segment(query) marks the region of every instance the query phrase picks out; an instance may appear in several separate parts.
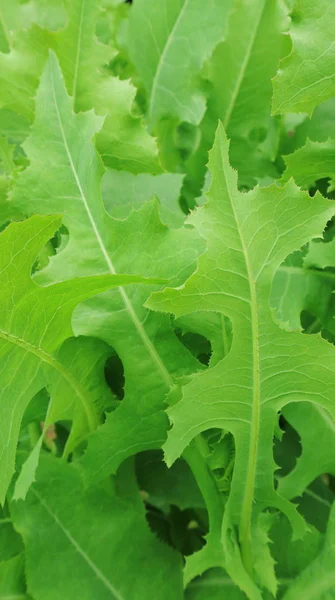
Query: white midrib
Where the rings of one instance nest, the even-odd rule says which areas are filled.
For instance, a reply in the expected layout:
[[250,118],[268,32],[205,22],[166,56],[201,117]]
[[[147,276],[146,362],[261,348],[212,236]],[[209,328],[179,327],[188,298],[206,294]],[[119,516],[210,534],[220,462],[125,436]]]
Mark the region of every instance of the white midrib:
[[150,97],[149,108],[149,114],[152,115],[154,102],[156,96],[159,79],[164,63],[165,59],[174,37],[174,35],[182,19],[186,9],[189,3],[189,0],[185,0],[184,4],[181,10],[167,39],[161,55],[158,62],[152,85]]
[[[116,271],[105,246],[88,204],[86,197],[77,173],[67,141],[61,117],[58,106],[55,90],[53,74],[52,72],[52,88],[55,108],[63,142],[73,175],[77,186],[86,212],[93,231],[110,273],[116,275]],[[123,287],[119,287],[118,289],[131,319],[144,345],[161,375],[168,388],[172,387],[173,381],[170,375],[157,352],[154,346],[148,337],[143,326],[136,313],[126,292]]]
[[104,585],[114,596],[116,600],[125,600],[123,596],[120,593],[107,578],[101,570],[90,557],[81,546],[73,536],[63,524],[59,518],[51,509],[45,501],[36,490],[37,489],[32,488],[32,491],[49,515],[54,521],[68,540],[73,546],[78,553],[83,559],[96,576]]
[[[233,214],[241,244],[246,266],[249,283],[250,291],[251,323],[252,329],[252,348],[253,364],[252,373],[253,385],[251,427],[248,458],[247,475],[244,492],[239,529],[239,537],[241,548],[241,553],[245,568],[250,572],[252,570],[251,541],[250,528],[254,493],[256,471],[258,444],[260,421],[260,364],[259,341],[259,328],[257,308],[257,302],[256,285],[249,258],[248,252],[240,227],[238,218],[234,207],[234,203],[230,193],[227,177],[226,179],[226,185]],[[226,173],[223,159],[222,164],[223,173]]]
[[240,71],[233,90],[229,104],[227,108],[225,116],[222,123],[226,131],[235,105],[235,103],[241,87],[242,82],[244,78],[251,54],[256,38],[265,5],[264,1],[261,9],[254,29],[250,38],[244,58],[242,62]]
[[79,64],[79,60],[81,48],[82,28],[83,25],[84,9],[87,0],[82,0],[81,9],[80,19],[79,23],[78,36],[76,56],[73,81],[72,92],[74,106],[76,106],[77,84],[78,78]]

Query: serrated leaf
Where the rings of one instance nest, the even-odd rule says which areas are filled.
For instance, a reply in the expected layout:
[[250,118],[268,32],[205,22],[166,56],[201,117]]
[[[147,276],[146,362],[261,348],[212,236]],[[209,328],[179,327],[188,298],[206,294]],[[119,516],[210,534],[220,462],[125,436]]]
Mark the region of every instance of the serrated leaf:
[[273,105],[273,113],[305,112],[311,115],[316,106],[334,96],[335,90],[334,60],[335,54],[333,27],[335,16],[335,8],[332,0],[321,0],[316,3],[311,0],[295,0],[292,7],[290,35],[292,40],[292,51],[282,62],[278,73],[273,81],[274,90]]
[[[148,528],[145,517],[145,512],[137,489],[125,470],[119,476],[114,490],[112,484],[98,486],[85,490],[81,471],[73,466],[51,458],[43,461],[39,470],[36,483],[32,488],[25,502],[12,503],[11,510],[16,529],[22,534],[26,548],[26,570],[28,590],[35,600],[58,600],[60,596],[67,598],[79,597],[83,600],[124,600],[128,598],[154,598],[158,588],[161,600],[182,599],[181,561],[177,553],[155,538]],[[129,577],[129,564],[134,576]],[[132,540],[126,545],[125,540]]]
[[116,52],[113,48],[98,41],[95,34],[96,26],[101,8],[98,0],[67,0],[65,3],[68,15],[67,27],[56,33],[52,46],[58,56],[69,94],[73,97],[75,111],[87,110],[94,107],[96,113],[106,117],[102,128],[97,137],[97,146],[106,164],[112,168],[125,169],[134,172],[160,172],[156,142],[147,132],[140,117],[134,115],[133,111],[136,89],[129,80],[123,81],[116,77],[112,77],[104,68]]
[[72,372],[57,354],[63,342],[72,335],[71,318],[75,306],[88,297],[124,283],[139,281],[139,277],[110,275],[72,280],[47,287],[41,287],[32,281],[31,274],[32,266],[40,249],[51,237],[60,224],[60,218],[35,216],[25,222],[12,224],[0,235],[1,299],[0,342],[2,383],[1,392],[2,450],[0,460],[2,476],[0,483],[0,499],[2,504],[14,470],[15,454],[21,421],[25,410],[32,397],[43,387],[58,384],[62,380],[63,390],[70,406],[74,404],[80,423],[80,431],[94,429],[98,423],[92,395],[89,389],[73,376]]
[[[323,406],[334,414],[333,391],[335,384],[332,365],[334,358],[333,348],[322,339],[284,331],[274,323],[269,305],[272,278],[286,256],[319,234],[334,211],[332,203],[319,196],[312,199],[290,182],[284,189],[273,186],[242,194],[237,191],[235,174],[228,163],[228,142],[220,126],[210,158],[212,181],[208,203],[196,211],[190,220],[208,243],[208,250],[199,260],[198,271],[178,290],[167,289],[153,295],[146,305],[156,310],[172,312],[178,316],[202,309],[225,313],[233,323],[233,342],[230,354],[213,368],[195,376],[183,389],[183,399],[168,411],[173,424],[165,448],[167,460],[171,464],[198,433],[212,427],[227,429],[234,434],[236,457],[230,495],[224,512],[222,541],[225,568],[250,598],[258,600],[261,596],[252,580],[253,566],[253,544],[250,526],[258,513],[267,506],[274,506],[286,513],[293,525],[295,535],[301,535],[305,527],[295,508],[275,491],[273,485],[274,462],[272,452],[272,439],[278,411],[290,401],[308,400]],[[233,533],[236,527],[239,532],[237,540]]]
[[[100,184],[103,168],[99,157],[90,142],[93,133],[101,123],[101,119],[90,113],[73,114],[71,101],[66,92],[56,57],[51,55],[42,78],[37,95],[37,117],[25,147],[32,163],[18,181],[12,196],[13,203],[27,212],[64,211],[64,222],[69,232],[69,240],[65,248],[53,257],[47,268],[36,274],[36,280],[46,282],[95,273],[111,273],[141,270],[143,274],[156,275],[180,284],[193,270],[196,257],[203,249],[203,244],[192,229],[170,230],[160,222],[156,201],[147,203],[125,221],[114,219],[107,214],[100,197]],[[91,478],[102,478],[115,470],[126,457],[138,451],[160,447],[166,436],[167,421],[163,409],[165,398],[176,377],[200,368],[200,364],[179,341],[173,332],[169,318],[151,314],[142,306],[151,291],[143,288],[135,288],[131,294],[122,288],[114,294],[101,295],[97,302],[82,306],[82,310],[75,316],[75,333],[100,337],[115,349],[123,362],[126,378],[126,396],[120,407],[109,416],[106,423],[90,441],[85,462]],[[53,169],[49,169],[50,153],[47,158],[44,150],[46,146],[52,150]],[[97,455],[101,463],[97,470]]]
[[165,117],[175,118],[195,124],[200,122],[205,111],[206,104],[204,95],[198,82],[201,69],[204,63],[210,56],[215,47],[224,38],[231,2],[222,2],[215,0],[206,5],[200,0],[165,0],[159,5],[153,0],[137,0],[131,11],[129,21],[129,54],[146,89],[148,118],[151,129],[155,128],[160,120]]

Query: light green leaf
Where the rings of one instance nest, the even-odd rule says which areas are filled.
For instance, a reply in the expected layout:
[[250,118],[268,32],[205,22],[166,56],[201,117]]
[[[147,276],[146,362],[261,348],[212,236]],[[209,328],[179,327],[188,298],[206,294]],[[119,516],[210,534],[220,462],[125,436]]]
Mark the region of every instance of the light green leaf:
[[[13,203],[27,212],[65,211],[63,221],[69,232],[69,239],[66,247],[52,258],[47,268],[36,274],[36,281],[48,282],[96,273],[138,272],[171,280],[179,286],[195,268],[195,261],[204,246],[193,229],[170,230],[160,222],[157,203],[153,201],[145,204],[140,211],[132,213],[126,221],[115,220],[107,214],[100,197],[100,183],[103,170],[102,163],[90,141],[93,134],[101,124],[101,118],[91,113],[73,114],[71,101],[66,92],[56,57],[51,55],[41,80],[36,102],[38,110],[31,136],[24,145],[32,163],[18,181],[12,197]],[[177,377],[201,368],[200,363],[190,354],[173,333],[169,317],[151,313],[142,306],[153,288],[141,286],[128,293],[124,288],[101,296],[95,302],[83,305],[76,316],[74,325],[76,334],[90,335],[101,338],[114,348],[122,360],[126,378],[125,398],[118,409],[108,417],[106,424],[91,438],[85,460],[91,478],[102,478],[114,470],[128,456],[142,450],[160,447],[166,436],[167,420],[163,409],[166,395]],[[46,156],[45,147],[51,150]]]
[[291,53],[282,62],[278,73],[273,81],[274,90],[273,109],[274,114],[293,112],[305,112],[311,115],[316,106],[335,95],[335,77],[334,70],[335,50],[333,28],[335,17],[335,6],[332,0],[320,0],[316,3],[312,0],[294,0],[291,17],[292,22],[290,32],[293,47]]
[[216,0],[204,5],[201,0],[165,0],[158,5],[155,0],[137,0],[131,10],[129,21],[129,50],[130,56],[144,85],[147,95],[147,106],[149,125],[153,130],[163,117],[171,117],[198,125],[205,111],[206,104],[204,95],[201,90],[199,77],[203,64],[210,56],[215,47],[224,38],[231,2]]
[[[232,320],[233,341],[230,353],[214,367],[194,376],[184,388],[182,400],[168,410],[173,425],[165,447],[167,462],[171,464],[199,432],[214,427],[232,431],[235,440],[236,456],[230,494],[224,513],[222,539],[225,569],[252,600],[262,598],[253,580],[254,558],[254,543],[252,537],[252,523],[261,510],[272,505],[287,514],[293,526],[295,536],[303,534],[304,526],[293,505],[280,496],[273,488],[274,461],[272,452],[273,434],[279,410],[290,401],[308,400],[326,408],[334,415],[335,378],[333,372],[334,349],[322,339],[284,331],[274,323],[269,305],[272,278],[287,255],[321,233],[326,222],[334,213],[334,205],[319,195],[312,199],[291,182],[284,188],[273,186],[242,194],[237,191],[236,173],[231,169],[228,160],[228,142],[220,126],[210,158],[212,181],[208,203],[193,214],[190,221],[207,241],[208,250],[199,260],[198,271],[180,288],[175,290],[167,288],[162,292],[153,294],[147,305],[156,310],[172,312],[178,316],[200,310],[220,311]],[[238,540],[233,534],[238,527]]]
[[60,217],[44,217],[36,216],[24,222],[12,224],[0,235],[1,306],[0,333],[1,374],[2,378],[0,412],[2,425],[0,462],[2,475],[0,485],[0,501],[3,503],[14,469],[16,447],[23,414],[31,398],[43,387],[57,385],[62,381],[63,391],[63,403],[68,402],[71,407],[75,406],[74,413],[70,410],[71,418],[78,417],[81,434],[95,428],[98,423],[96,409],[94,405],[94,393],[75,377],[71,369],[63,361],[63,355],[58,355],[59,349],[66,338],[72,335],[71,322],[72,313],[76,305],[90,296],[127,282],[137,282],[143,278],[131,276],[106,275],[69,281],[42,288],[31,280],[31,269],[36,256],[43,245],[50,239],[61,223]]
[[[110,483],[85,490],[82,475],[79,468],[51,458],[42,461],[37,478],[25,502],[12,503],[12,514],[16,529],[22,534],[26,548],[26,570],[28,590],[35,600],[54,600],[79,598],[83,600],[124,600],[132,598],[154,598],[158,589],[161,600],[182,599],[181,561],[177,553],[161,542],[149,531],[146,521],[144,508],[134,482],[130,478],[129,469],[123,469],[114,486]],[[132,572],[131,577],[129,571],[130,565]]]
[[164,173],[160,175],[142,174],[135,175],[124,171],[107,170],[102,180],[102,196],[105,207],[108,213],[115,217],[122,218],[126,218],[130,213],[132,209],[138,209],[148,200],[157,196],[160,203],[160,212],[163,223],[170,226],[175,227],[182,226],[185,219],[185,215],[182,211],[179,202],[179,198],[183,175],[171,173]]

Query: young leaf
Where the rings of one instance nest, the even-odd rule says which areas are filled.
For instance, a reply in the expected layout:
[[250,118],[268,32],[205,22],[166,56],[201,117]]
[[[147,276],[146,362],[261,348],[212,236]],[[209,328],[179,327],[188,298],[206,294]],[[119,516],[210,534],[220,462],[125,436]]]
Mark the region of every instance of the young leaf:
[[30,279],[32,266],[40,249],[49,240],[60,225],[60,218],[35,216],[27,221],[10,225],[0,236],[1,315],[0,322],[0,345],[2,378],[0,412],[2,427],[2,449],[0,459],[2,476],[0,482],[0,502],[3,503],[14,469],[16,447],[23,413],[32,397],[45,386],[62,385],[64,397],[62,402],[68,402],[69,406],[75,404],[78,417],[81,425],[79,429],[93,430],[98,424],[94,402],[94,393],[75,377],[68,367],[57,354],[63,342],[72,335],[71,318],[75,306],[90,296],[122,284],[139,281],[143,278],[131,276],[106,275],[72,280],[44,288],[37,285]]
[[227,18],[231,4],[230,0],[223,3],[219,0],[214,0],[209,4],[205,4],[200,0],[165,0],[159,5],[153,0],[137,0],[131,11],[129,21],[129,53],[147,92],[147,100],[148,118],[151,129],[155,128],[160,120],[165,117],[172,117],[198,125],[204,113],[206,105],[204,95],[197,80],[205,60],[209,58],[216,45],[222,40],[225,34]]
[[[22,534],[26,548],[26,570],[28,590],[35,600],[58,600],[62,596],[66,598],[80,598],[84,600],[125,600],[129,598],[154,598],[158,589],[161,600],[182,600],[181,562],[177,553],[155,538],[148,528],[143,505],[128,468],[119,474],[114,490],[111,484],[98,486],[85,490],[81,471],[76,467],[51,458],[44,457],[37,478],[25,502],[12,503],[11,511],[16,529]],[[128,571],[131,564],[131,577]]]
[[[195,212],[189,220],[207,241],[209,250],[199,259],[198,271],[179,290],[167,289],[152,296],[147,305],[156,310],[172,312],[178,316],[200,310],[209,310],[223,313],[232,320],[233,340],[230,353],[214,367],[197,375],[184,387],[182,400],[167,411],[173,423],[165,448],[167,461],[171,464],[198,433],[212,427],[227,429],[234,434],[236,453],[235,465],[229,498],[224,512],[222,538],[225,568],[252,600],[258,600],[262,597],[253,580],[259,580],[259,573],[254,573],[255,551],[252,528],[259,511],[273,505],[288,515],[296,536],[304,532],[304,524],[292,505],[276,492],[273,485],[274,462],[272,452],[272,440],[278,411],[288,402],[306,400],[322,405],[334,414],[335,379],[332,366],[334,358],[333,348],[322,339],[284,331],[274,323],[269,305],[272,278],[287,255],[320,233],[334,211],[332,203],[319,196],[311,198],[290,183],[284,188],[273,186],[244,194],[237,192],[236,177],[228,162],[228,143],[221,125],[210,158],[210,167],[213,180],[207,204]],[[238,527],[238,537],[233,533]]]
[[293,47],[291,53],[282,62],[278,73],[273,81],[274,90],[273,109],[274,114],[293,112],[305,112],[311,115],[316,106],[335,95],[335,80],[334,67],[335,51],[333,29],[335,14],[335,4],[330,0],[320,0],[316,3],[312,0],[294,0],[291,17],[292,22],[290,32]]

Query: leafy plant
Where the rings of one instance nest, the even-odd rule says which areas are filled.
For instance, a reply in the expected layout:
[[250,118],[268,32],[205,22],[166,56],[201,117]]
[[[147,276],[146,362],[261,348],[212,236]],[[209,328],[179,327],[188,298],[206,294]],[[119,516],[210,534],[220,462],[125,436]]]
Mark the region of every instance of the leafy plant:
[[327,600],[334,596],[335,387],[334,132],[334,8],[331,0],[228,0],[224,1],[91,0],[0,0],[0,296],[0,418],[0,597],[37,600],[80,599],[144,600],[291,599]]

